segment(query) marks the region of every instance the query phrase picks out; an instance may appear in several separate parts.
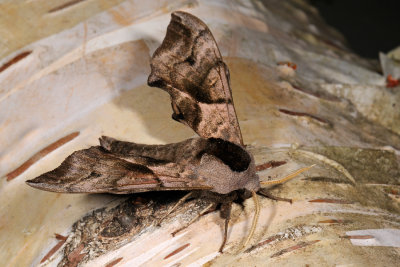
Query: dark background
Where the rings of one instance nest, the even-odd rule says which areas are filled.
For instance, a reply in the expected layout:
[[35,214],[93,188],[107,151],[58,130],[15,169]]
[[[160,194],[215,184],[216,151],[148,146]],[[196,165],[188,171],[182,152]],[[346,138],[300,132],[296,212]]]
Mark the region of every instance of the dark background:
[[335,28],[343,34],[347,40],[351,49],[356,53],[363,57],[377,59],[379,51],[386,53],[400,45],[400,0],[310,0],[310,3],[318,9],[320,14],[327,23]]

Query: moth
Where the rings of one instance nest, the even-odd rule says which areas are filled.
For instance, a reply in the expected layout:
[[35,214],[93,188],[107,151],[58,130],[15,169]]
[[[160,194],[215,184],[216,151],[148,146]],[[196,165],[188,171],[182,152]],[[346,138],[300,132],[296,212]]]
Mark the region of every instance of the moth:
[[121,141],[105,136],[100,137],[100,145],[77,151],[66,158],[59,167],[27,182],[32,187],[53,192],[70,193],[104,193],[127,194],[150,191],[175,190],[184,190],[189,192],[168,213],[178,205],[190,197],[198,197],[209,198],[213,204],[209,206],[210,210],[219,207],[221,211],[221,216],[225,221],[225,230],[224,239],[220,248],[221,252],[226,242],[232,202],[253,197],[256,203],[256,213],[250,233],[245,244],[250,240],[257,222],[259,207],[256,193],[269,197],[268,191],[261,186],[253,157],[245,148],[233,102],[229,79],[229,70],[223,60],[215,40],[205,23],[198,18],[188,13],[179,11],[173,13],[165,38],[151,59],[151,73],[148,78],[148,85],[161,88],[170,94],[173,113],[171,118],[192,128],[200,136],[177,143],[162,145],[150,145]]

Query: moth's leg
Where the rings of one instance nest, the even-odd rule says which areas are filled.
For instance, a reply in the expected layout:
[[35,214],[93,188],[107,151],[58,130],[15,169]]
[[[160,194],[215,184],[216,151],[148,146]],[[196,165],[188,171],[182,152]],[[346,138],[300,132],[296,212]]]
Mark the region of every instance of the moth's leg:
[[214,203],[213,203],[209,205],[204,209],[189,222],[189,223],[173,232],[172,235],[173,236],[174,236],[179,232],[185,229],[193,223],[199,218],[209,212],[212,211],[216,210],[217,205]]
[[173,207],[168,210],[166,214],[157,221],[157,226],[160,226],[161,222],[169,215],[188,199],[190,197],[193,195],[193,191],[191,191],[180,199]]
[[258,194],[273,200],[280,201],[284,201],[288,202],[292,204],[292,199],[278,197],[271,194],[269,192],[267,188],[260,188],[258,192],[256,193]]
[[222,253],[223,249],[224,248],[227,241],[228,227],[230,219],[231,211],[233,202],[222,203],[220,211],[221,217],[225,219],[224,234],[223,241],[218,251]]
[[260,210],[260,206],[256,191],[251,191],[253,200],[254,200],[255,204],[255,212],[251,227],[250,232],[245,242],[244,243],[243,248],[245,248],[253,236],[256,228],[259,216]]

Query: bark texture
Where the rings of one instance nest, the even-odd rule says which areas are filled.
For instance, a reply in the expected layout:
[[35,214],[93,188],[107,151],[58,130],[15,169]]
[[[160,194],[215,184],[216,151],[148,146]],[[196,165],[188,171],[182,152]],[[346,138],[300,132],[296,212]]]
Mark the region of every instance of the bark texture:
[[[18,14],[10,12],[0,17],[0,140],[0,261],[7,266],[200,266],[302,266],[365,265],[397,266],[400,259],[400,166],[400,87],[386,88],[387,68],[380,75],[378,63],[359,58],[350,51],[341,35],[323,23],[316,11],[304,1],[227,1],[205,1],[183,0],[159,1],[59,1],[19,1]],[[279,179],[301,167],[316,164],[313,168],[292,181],[272,188],[274,195],[293,199],[293,204],[260,199],[261,209],[255,235],[248,247],[240,249],[249,231],[254,212],[254,204],[250,198],[242,206],[234,204],[225,254],[217,253],[222,240],[224,223],[217,212],[209,213],[174,237],[170,234],[192,219],[209,204],[204,200],[189,200],[158,226],[154,225],[183,194],[174,192],[146,193],[125,196],[76,194],[70,195],[37,191],[25,185],[25,181],[53,169],[74,151],[96,145],[98,137],[105,135],[137,143],[160,144],[178,142],[194,136],[194,132],[170,118],[171,110],[169,96],[160,90],[145,85],[150,69],[150,56],[161,43],[170,19],[170,13],[176,10],[187,11],[201,18],[212,31],[230,71],[232,94],[244,141],[258,164],[269,163],[270,168],[259,172],[262,180]],[[16,10],[16,2],[3,4],[7,10]],[[18,17],[30,19],[20,20],[32,26],[20,25]],[[390,58],[381,56],[387,65]]]

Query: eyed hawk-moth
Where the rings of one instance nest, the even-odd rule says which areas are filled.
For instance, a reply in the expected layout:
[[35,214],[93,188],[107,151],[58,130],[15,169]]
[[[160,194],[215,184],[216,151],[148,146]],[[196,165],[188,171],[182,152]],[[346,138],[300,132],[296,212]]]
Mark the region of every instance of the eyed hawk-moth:
[[200,136],[177,143],[162,145],[150,145],[121,141],[105,136],[100,137],[100,145],[77,151],[66,158],[59,167],[27,182],[32,187],[53,192],[70,193],[103,193],[126,194],[150,191],[173,190],[182,190],[193,192],[192,196],[208,197],[221,206],[221,217],[225,218],[225,237],[220,250],[221,252],[225,243],[232,202],[237,199],[246,199],[253,196],[256,201],[256,193],[268,196],[268,192],[261,188],[253,157],[245,148],[234,106],[229,81],[229,70],[223,60],[215,40],[206,24],[196,17],[188,13],[178,11],[173,13],[165,38],[151,59],[151,72],[148,78],[148,85],[161,88],[170,94],[173,113],[171,118],[192,128]]

